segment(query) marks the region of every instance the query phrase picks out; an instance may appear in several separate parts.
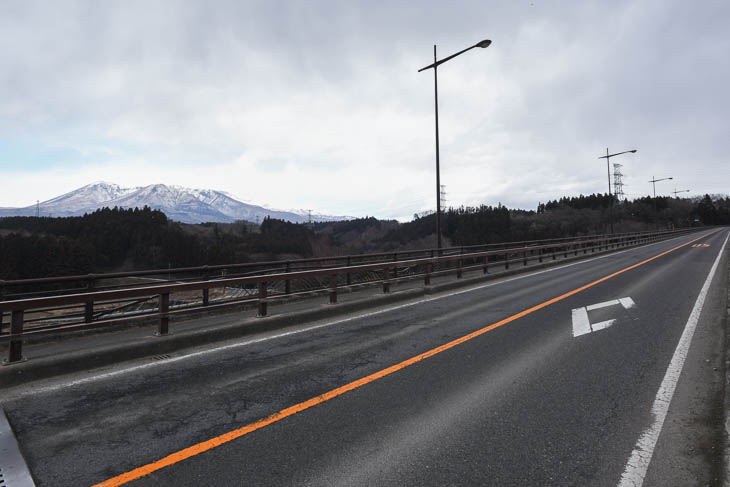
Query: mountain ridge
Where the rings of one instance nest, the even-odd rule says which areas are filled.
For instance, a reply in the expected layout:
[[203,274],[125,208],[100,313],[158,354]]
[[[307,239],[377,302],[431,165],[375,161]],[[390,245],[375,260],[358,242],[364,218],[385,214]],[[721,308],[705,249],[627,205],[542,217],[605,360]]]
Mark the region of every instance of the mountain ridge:
[[[240,201],[227,192],[210,189],[197,189],[159,183],[131,188],[124,188],[114,183],[98,181],[34,205],[18,208],[0,208],[0,217],[17,216],[53,216],[57,217],[78,216],[106,207],[141,208],[145,206],[162,211],[171,219],[185,223],[220,222],[225,223],[240,220],[255,222],[267,217],[280,219],[296,223],[302,223],[310,221],[310,214],[293,211],[278,210]],[[311,217],[312,222],[348,220],[353,217],[335,216],[313,213]]]

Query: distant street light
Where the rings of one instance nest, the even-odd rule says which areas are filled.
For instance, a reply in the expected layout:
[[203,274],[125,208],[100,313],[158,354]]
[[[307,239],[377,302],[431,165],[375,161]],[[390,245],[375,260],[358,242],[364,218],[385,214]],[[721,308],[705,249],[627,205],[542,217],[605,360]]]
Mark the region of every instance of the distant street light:
[[676,190],[676,188],[675,186],[675,191],[671,192],[673,193],[675,198],[677,198],[677,194],[680,193],[686,192],[690,192],[690,190],[689,189],[685,190]]
[[437,213],[437,246],[439,250],[442,246],[441,225],[441,200],[440,196],[441,192],[440,179],[439,144],[438,104],[437,75],[437,67],[442,64],[476,47],[482,48],[486,48],[491,44],[491,40],[482,40],[474,45],[440,60],[437,60],[436,44],[434,47],[434,63],[418,70],[418,72],[433,68],[434,72],[435,112],[435,129],[436,151],[436,191]]
[[[658,211],[657,208],[656,200],[656,196],[655,183],[660,181],[667,180],[672,180],[673,178],[674,177],[669,177],[657,179],[653,176],[653,179],[649,181],[653,184],[653,200],[655,213],[656,215]],[[656,216],[655,226],[658,228],[658,221],[659,219],[657,214]]]
[[653,197],[656,198],[655,183],[660,181],[667,180],[672,180],[673,178],[674,177],[670,177],[658,179],[654,178],[648,182],[651,182],[653,185]]
[[632,150],[620,152],[619,153],[609,154],[609,151],[607,147],[606,156],[600,156],[599,159],[605,158],[607,162],[608,186],[608,191],[610,199],[609,214],[610,212],[610,233],[613,234],[614,232],[613,217],[613,198],[611,194],[611,189],[610,166],[609,162],[611,157],[614,157],[622,154],[631,153],[636,153],[638,150]]

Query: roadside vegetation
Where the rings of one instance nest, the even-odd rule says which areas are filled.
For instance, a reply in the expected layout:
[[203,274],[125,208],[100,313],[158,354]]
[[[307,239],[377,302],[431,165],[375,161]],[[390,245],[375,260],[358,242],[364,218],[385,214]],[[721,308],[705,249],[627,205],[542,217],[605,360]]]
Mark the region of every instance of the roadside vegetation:
[[[435,247],[436,215],[416,216],[406,223],[369,217],[347,221],[307,224],[296,224],[268,218],[258,225],[249,222],[186,224],[171,221],[162,212],[145,207],[141,209],[105,208],[80,217],[57,218],[43,217],[12,217],[0,219],[0,279],[6,280],[129,270],[154,269],[352,254]],[[513,210],[500,205],[450,208],[442,213],[442,230],[445,246],[461,246],[607,233],[611,199],[607,194],[563,198],[539,204],[536,210]],[[641,198],[633,201],[613,202],[614,228],[616,233],[707,225],[730,225],[730,198],[706,195],[701,198]]]

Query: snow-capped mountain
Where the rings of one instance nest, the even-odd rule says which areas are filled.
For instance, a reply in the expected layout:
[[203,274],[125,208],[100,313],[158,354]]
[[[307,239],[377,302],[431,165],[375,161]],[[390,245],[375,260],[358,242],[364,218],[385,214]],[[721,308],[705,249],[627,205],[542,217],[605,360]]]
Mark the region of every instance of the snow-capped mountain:
[[[0,208],[0,216],[34,216],[38,212],[42,216],[71,216],[82,215],[104,207],[140,208],[145,206],[163,211],[172,220],[188,223],[215,222],[231,222],[237,220],[260,221],[267,217],[281,219],[293,222],[306,222],[310,218],[308,212],[280,211],[242,202],[225,192],[207,189],[195,189],[157,184],[134,188],[123,188],[113,183],[97,182],[35,205],[23,208]],[[351,218],[316,214],[312,214],[311,221],[333,221]]]

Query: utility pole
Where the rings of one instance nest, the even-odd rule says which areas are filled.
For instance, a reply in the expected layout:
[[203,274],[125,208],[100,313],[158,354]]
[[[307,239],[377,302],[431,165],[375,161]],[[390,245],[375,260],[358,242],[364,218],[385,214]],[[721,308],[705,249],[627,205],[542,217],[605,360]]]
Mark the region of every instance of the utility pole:
[[40,215],[39,200],[37,200],[36,217],[39,217]]

